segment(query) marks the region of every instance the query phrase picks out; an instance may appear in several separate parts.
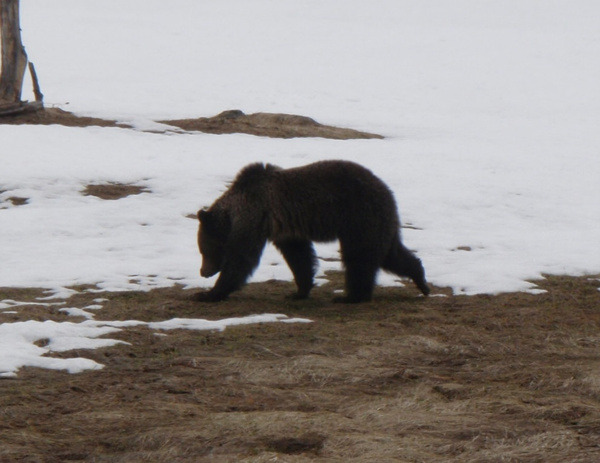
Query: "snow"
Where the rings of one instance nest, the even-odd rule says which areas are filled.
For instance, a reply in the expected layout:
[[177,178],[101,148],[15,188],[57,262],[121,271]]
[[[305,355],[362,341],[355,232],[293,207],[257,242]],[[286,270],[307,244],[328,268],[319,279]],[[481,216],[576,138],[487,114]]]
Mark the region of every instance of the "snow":
[[[7,323],[0,324],[0,377],[14,377],[19,369],[25,366],[31,366],[49,369],[66,370],[70,373],[77,373],[87,370],[102,369],[103,365],[92,360],[81,357],[64,359],[44,356],[49,353],[70,351],[76,349],[93,349],[121,344],[129,344],[124,341],[99,337],[108,334],[118,332],[127,327],[144,326],[156,330],[190,329],[195,330],[214,330],[223,331],[229,326],[279,322],[288,323],[311,323],[308,319],[290,318],[282,314],[264,314],[214,321],[195,319],[175,319],[152,323],[137,321],[101,321],[87,320],[79,323],[69,322],[58,322],[47,320],[42,322],[31,320],[23,322]],[[44,348],[34,343],[46,340]]]
[[[289,168],[322,159],[346,159],[362,163],[382,178],[395,192],[404,224],[403,239],[423,260],[430,281],[460,294],[536,291],[532,281],[544,274],[600,274],[600,133],[598,126],[600,111],[600,30],[597,26],[600,4],[593,0],[454,0],[388,0],[335,2],[331,0],[299,2],[292,0],[222,0],[218,2],[127,0],[21,2],[21,25],[28,56],[35,63],[46,104],[87,115],[130,121],[140,130],[0,125],[0,286],[37,287],[49,290],[48,304],[68,298],[74,285],[93,284],[100,290],[146,290],[178,283],[188,287],[211,286],[214,280],[200,280],[194,212],[213,201],[243,165],[261,160]],[[247,113],[263,111],[303,114],[324,123],[381,133],[385,140],[268,139],[249,136],[142,132],[157,127],[156,120],[213,115],[237,107]],[[54,359],[42,355],[50,350],[7,335],[15,324],[4,324],[0,343],[11,352],[11,366],[0,361],[0,371],[16,372],[20,352],[42,352],[32,364],[57,365],[72,372],[92,366],[83,359]],[[107,182],[133,183],[151,191],[111,202],[80,194],[86,184]],[[268,247],[253,280],[291,279],[290,272],[272,247]],[[54,340],[57,324],[25,321],[19,332],[49,332],[41,337]],[[99,308],[63,307],[63,312],[92,321]],[[318,246],[320,258],[337,257],[336,244]],[[0,300],[0,311],[19,311],[18,303]],[[320,272],[340,268],[338,263],[320,260]],[[8,197],[28,197],[28,204],[14,207]],[[393,277],[382,275],[381,284],[396,284]],[[32,98],[26,81],[24,98]]]

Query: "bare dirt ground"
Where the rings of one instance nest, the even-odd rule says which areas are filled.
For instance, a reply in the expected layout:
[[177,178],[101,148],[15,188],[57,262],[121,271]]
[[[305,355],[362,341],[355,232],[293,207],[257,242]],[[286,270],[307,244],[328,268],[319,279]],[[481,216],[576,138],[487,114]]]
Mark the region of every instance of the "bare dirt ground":
[[279,138],[310,137],[316,137],[336,139],[359,139],[384,138],[380,135],[357,131],[352,129],[323,125],[308,117],[295,115],[266,113],[256,113],[248,115],[238,110],[229,110],[210,118],[205,118],[159,121],[166,124],[176,126],[188,131],[198,131],[221,134],[226,133],[242,133]]
[[70,112],[57,108],[45,108],[37,111],[32,111],[10,115],[0,117],[0,124],[15,125],[29,124],[32,125],[62,125],[72,127],[85,127],[89,126],[116,127],[118,126],[126,128],[130,126],[119,124],[113,120],[109,120],[98,118],[77,116]]
[[[349,306],[330,303],[334,290],[342,287],[341,275],[332,274],[330,283],[316,289],[310,301],[290,301],[283,297],[294,290],[291,283],[273,282],[249,285],[222,304],[199,304],[190,299],[193,292],[176,288],[142,292],[100,294],[108,299],[95,319],[160,321],[176,317],[217,319],[269,312],[312,319],[310,324],[269,324],[232,327],[222,332],[168,331],[161,337],[144,326],[109,335],[131,343],[104,349],[56,354],[92,358],[106,366],[101,370],[76,374],[31,368],[22,369],[16,378],[0,380],[0,462],[307,462],[311,461],[392,462],[600,462],[600,297],[598,277],[550,277],[538,283],[546,294],[504,294],[496,296],[453,296],[439,287],[433,292],[447,297],[419,297],[416,288],[378,288],[373,302]],[[0,323],[28,319],[76,320],[52,307],[22,306],[16,314],[0,314]],[[0,299],[32,300],[40,294],[37,290],[0,289]],[[100,295],[82,292],[67,301],[69,306],[84,307]]]
[[[265,136],[275,138],[316,137],[335,139],[357,139],[384,138],[380,135],[321,124],[309,117],[295,115],[274,113],[258,113],[247,115],[239,110],[229,110],[212,117],[158,121],[163,124],[186,131],[196,131],[214,134],[244,133],[259,136]],[[41,110],[0,117],[0,124],[27,124],[50,125],[55,124],[73,127],[83,127],[91,126],[133,128],[128,124],[112,120],[91,117],[79,116],[59,108],[46,108]],[[164,131],[169,131],[167,126]]]

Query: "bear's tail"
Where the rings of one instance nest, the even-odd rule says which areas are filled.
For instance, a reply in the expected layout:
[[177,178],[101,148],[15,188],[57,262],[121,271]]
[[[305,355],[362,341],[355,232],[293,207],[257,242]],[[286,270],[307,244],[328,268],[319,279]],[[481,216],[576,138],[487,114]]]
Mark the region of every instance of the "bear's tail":
[[399,238],[395,239],[382,265],[383,269],[399,276],[411,278],[416,285],[424,295],[429,295],[430,289],[425,278],[425,272],[421,260],[414,255],[411,251],[404,247]]

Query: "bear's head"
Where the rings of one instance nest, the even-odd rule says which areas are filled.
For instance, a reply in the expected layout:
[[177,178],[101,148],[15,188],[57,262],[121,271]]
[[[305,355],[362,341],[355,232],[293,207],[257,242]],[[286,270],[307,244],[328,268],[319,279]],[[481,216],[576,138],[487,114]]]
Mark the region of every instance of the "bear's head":
[[221,271],[223,264],[225,252],[225,247],[229,233],[230,228],[229,221],[227,214],[213,210],[201,209],[198,213],[199,224],[198,235],[198,244],[200,252],[202,256],[202,264],[200,274],[203,277],[208,278]]

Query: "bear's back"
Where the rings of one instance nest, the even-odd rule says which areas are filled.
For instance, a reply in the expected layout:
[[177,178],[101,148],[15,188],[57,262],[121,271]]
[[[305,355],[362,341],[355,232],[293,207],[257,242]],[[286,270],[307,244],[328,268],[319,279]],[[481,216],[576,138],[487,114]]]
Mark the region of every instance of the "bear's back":
[[288,169],[275,169],[270,172],[266,190],[272,219],[272,233],[276,236],[296,236],[318,241],[330,241],[344,235],[355,236],[376,230],[386,236],[390,233],[397,233],[399,222],[395,200],[389,188],[369,170],[353,162],[333,160],[318,162],[304,166]]

